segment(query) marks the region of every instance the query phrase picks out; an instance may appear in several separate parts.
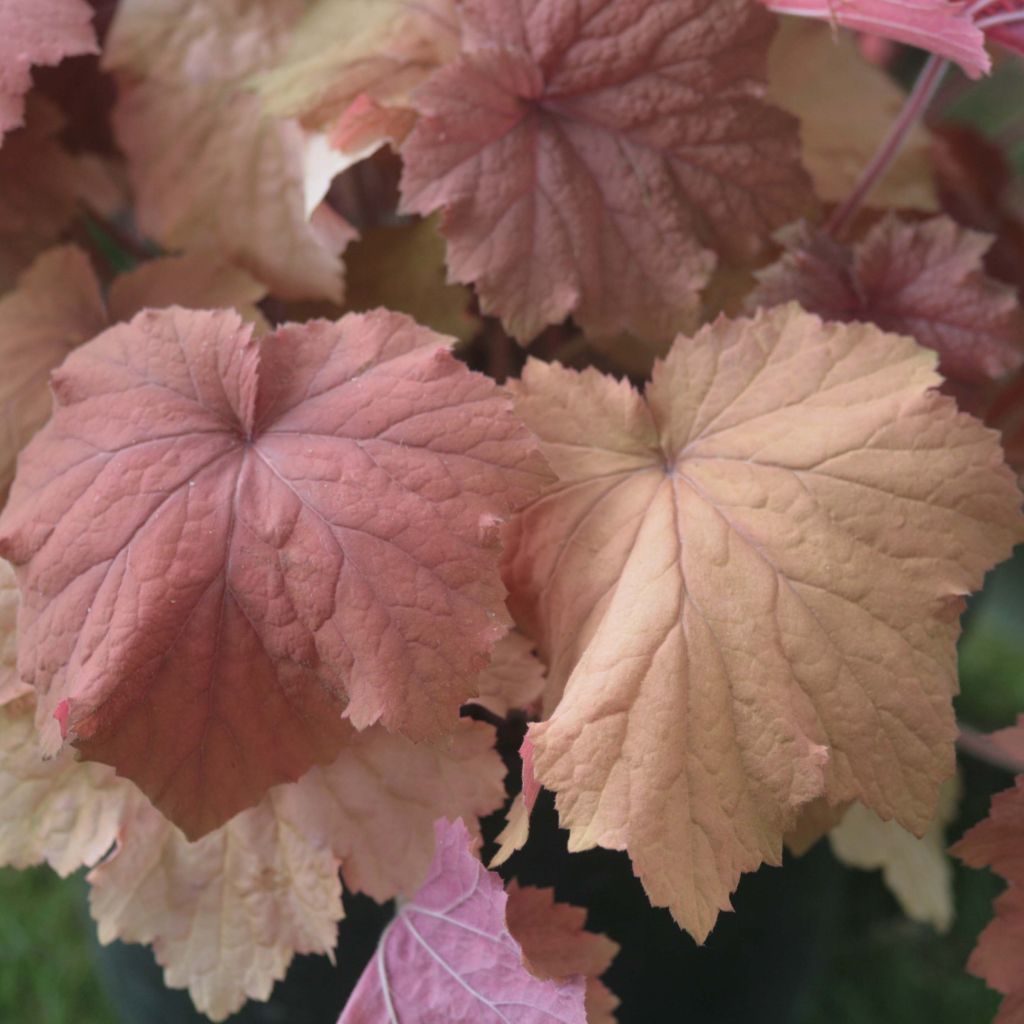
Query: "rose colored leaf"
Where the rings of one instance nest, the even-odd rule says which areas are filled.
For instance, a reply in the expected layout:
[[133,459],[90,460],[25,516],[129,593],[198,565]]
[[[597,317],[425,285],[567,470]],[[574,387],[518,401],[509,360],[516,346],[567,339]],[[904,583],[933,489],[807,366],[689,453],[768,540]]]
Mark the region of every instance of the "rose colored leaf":
[[790,305],[745,321],[719,320],[692,339],[679,338],[642,397],[626,383],[530,361],[516,390],[519,412],[538,434],[559,481],[514,522],[506,575],[511,607],[549,665],[549,694],[564,692],[549,720],[531,726],[537,779],[555,795],[571,849],[626,848],[653,904],[666,906],[698,939],[706,936],[742,872],[780,860],[782,840],[802,805],[821,795],[834,805],[855,798],[920,835],[934,816],[939,786],[953,771],[955,648],[960,600],[1022,535],[1018,493],[993,435],[935,391],[934,355],[870,325],[826,324]]
[[509,931],[522,948],[523,958],[529,970],[541,979],[566,979],[576,975],[586,978],[587,1024],[613,1024],[618,1000],[598,979],[609,968],[619,949],[619,945],[606,937],[586,930],[586,910],[566,903],[555,902],[554,890],[529,886],[522,887],[514,880],[509,883],[507,894],[506,920]]
[[691,321],[713,265],[712,248],[743,259],[759,250],[769,230],[796,217],[811,193],[799,164],[795,122],[762,101],[770,23],[746,0],[609,0],[568,5],[555,0],[534,0],[511,6],[503,0],[468,0],[463,5],[463,56],[434,74],[414,95],[421,119],[403,147],[403,209],[426,214],[442,208],[450,274],[456,280],[475,283],[484,309],[499,315],[510,332],[524,342],[571,313],[591,333],[666,337]]
[[108,303],[111,321],[126,321],[145,308],[157,308],[178,305],[191,309],[234,308],[248,321],[263,329],[270,328],[256,304],[266,296],[266,288],[247,272],[225,261],[220,253],[207,251],[192,251],[179,256],[162,257],[148,261],[115,279],[109,290]]
[[0,151],[0,293],[15,286],[18,276],[44,250],[55,242],[74,217],[81,184],[75,162],[56,141],[62,125],[61,115],[54,106],[34,95],[29,104],[26,126],[6,136]]
[[437,848],[429,876],[417,895],[400,906],[339,1019],[339,1024],[356,1024],[400,1020],[443,1020],[448,1024],[473,1024],[488,1017],[514,1024],[585,1024],[584,981],[580,976],[566,982],[538,979],[526,969],[519,944],[510,934],[505,920],[506,898],[499,877],[487,871],[469,849],[469,836],[463,823],[441,820],[436,825]]
[[120,88],[114,123],[118,139],[128,158],[141,228],[169,248],[212,247],[252,273],[283,298],[341,298],[342,280],[337,251],[352,233],[324,245],[308,216],[321,197],[308,194],[311,154],[304,131],[294,122],[268,117],[246,80],[281,54],[303,5],[295,0],[157,0],[125,0],[118,10],[105,51],[105,66],[117,72]]
[[957,62],[970,77],[977,78],[990,70],[991,62],[985,49],[983,32],[972,21],[969,11],[970,3],[947,0],[760,0],[764,5],[777,13],[815,18],[856,31],[912,45]]
[[480,674],[477,681],[478,695],[473,702],[502,717],[507,716],[511,709],[529,709],[543,693],[545,686],[545,668],[535,654],[533,643],[519,631],[513,630],[495,645],[490,663]]
[[20,670],[39,692],[41,726],[60,708],[70,739],[88,758],[114,764],[194,839],[256,802],[269,786],[333,759],[346,732],[343,714],[359,729],[378,721],[418,739],[449,731],[493,645],[505,633],[504,593],[496,568],[501,521],[549,479],[530,436],[494,384],[451,358],[445,340],[398,314],[380,312],[281,328],[257,344],[235,314],[173,310],[143,313],[78,350],[55,377],[55,417],[26,451],[0,527],[0,551],[18,566],[22,593]]
[[7,561],[0,559],[0,707],[31,693],[31,687],[21,681],[17,671],[17,641],[16,622],[18,603],[18,594],[16,580],[13,568]]
[[20,278],[17,288],[0,299],[0,360],[3,366],[0,394],[0,500],[4,498],[13,479],[17,454],[48,418],[52,406],[48,375],[72,349],[96,334],[106,325],[106,315],[97,279],[85,253],[71,245],[46,252]]
[[[906,94],[887,73],[865,60],[851,34],[808,20],[784,18],[768,54],[768,99],[799,119],[803,158],[819,198],[834,204],[845,200],[857,185],[864,170],[888,134],[905,101]],[[910,208],[934,212],[937,208],[928,130],[919,124],[910,130],[899,152],[869,196],[869,204],[881,208]]]
[[334,764],[308,772],[298,783],[274,787],[259,804],[193,844],[147,803],[137,798],[125,814],[116,852],[91,872],[91,906],[103,943],[115,939],[151,943],[170,987],[187,987],[198,1009],[218,1021],[237,1010],[247,998],[266,999],[296,953],[330,953],[336,945],[336,925],[342,916],[339,863],[347,886],[384,902],[398,894],[412,894],[428,871],[434,848],[434,817],[466,815],[475,831],[476,817],[492,810],[503,798],[503,766],[493,747],[494,730],[482,723],[461,722],[450,742],[435,747],[413,744],[378,727],[354,734]]
[[903,223],[890,215],[872,227],[864,238],[849,249],[803,222],[783,233],[786,250],[779,261],[759,274],[759,286],[747,301],[750,309],[793,301],[829,320],[871,322],[888,331],[908,335],[940,354],[940,370],[952,379],[972,382],[1002,376],[1024,364],[1024,315],[1014,289],[986,275],[982,261],[993,239],[960,227],[945,216],[918,223]]
[[480,331],[480,320],[470,312],[472,294],[466,286],[446,283],[444,244],[432,219],[401,225],[386,225],[369,229],[346,253],[346,308],[352,311],[365,311],[380,306],[410,315],[420,323],[437,331],[467,342]]
[[33,722],[33,703],[29,697],[0,707],[0,864],[23,868],[46,861],[64,878],[84,865],[94,865],[114,844],[126,795],[132,788],[105,766],[77,763],[68,751],[44,761]]
[[414,128],[417,118],[415,111],[407,107],[391,107],[385,106],[363,93],[349,106],[331,130],[329,140],[332,146],[345,153],[361,153],[369,155],[386,143],[397,149]]
[[6,132],[23,124],[24,98],[31,85],[31,67],[41,65],[55,65],[68,56],[97,52],[96,38],[91,24],[93,12],[89,4],[81,0],[0,0],[0,146]]
[[833,852],[840,861],[849,866],[866,870],[881,869],[885,883],[910,919],[932,924],[939,933],[947,933],[952,923],[954,910],[952,865],[946,853],[945,828],[956,814],[960,790],[956,779],[947,782],[941,791],[938,811],[923,837],[919,838],[893,821],[883,821],[872,811],[857,802],[853,804],[829,837]]
[[[277,117],[296,117],[310,129],[327,130],[361,95],[386,107],[408,105],[410,94],[432,71],[457,55],[459,34],[454,0],[314,0],[308,7],[277,67],[257,77],[256,83],[267,111]],[[382,142],[386,132],[377,135]]]
[[[982,934],[968,964],[968,969],[1005,997],[994,1024],[1019,1024],[1024,1018],[1024,775],[1018,775],[1013,787],[995,795],[992,800],[989,816],[973,827],[949,851],[972,867],[992,869],[1009,883],[1009,888],[995,903],[996,917]],[[991,738],[995,744],[1016,755],[1024,744],[1024,717],[1015,726],[995,733]]]

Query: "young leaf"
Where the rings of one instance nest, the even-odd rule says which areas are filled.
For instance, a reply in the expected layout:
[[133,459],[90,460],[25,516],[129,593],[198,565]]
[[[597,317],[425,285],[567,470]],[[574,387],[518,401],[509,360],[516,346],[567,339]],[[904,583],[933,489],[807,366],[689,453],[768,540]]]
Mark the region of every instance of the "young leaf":
[[[968,969],[1005,996],[994,1024],[1017,1024],[1024,1019],[1024,775],[1018,775],[1013,787],[993,797],[989,816],[971,829],[949,851],[974,868],[988,867],[1006,879],[1010,886],[995,902],[996,916],[982,934],[968,964]],[[1024,718],[1017,726],[994,733],[991,740],[1014,751],[1018,758],[1024,749]]]
[[422,117],[402,148],[405,165],[401,187],[405,211],[427,214],[442,208],[450,274],[455,280],[475,283],[484,309],[497,314],[520,341],[529,341],[544,327],[573,314],[583,328],[602,335],[628,330],[641,336],[668,337],[691,318],[714,261],[710,247],[744,259],[759,249],[768,230],[794,218],[807,202],[810,187],[799,164],[795,121],[761,101],[769,32],[763,14],[743,0],[615,0],[586,8],[545,0],[510,5],[504,0],[467,0],[462,4],[463,56],[435,73],[414,95]]
[[93,12],[86,0],[4,0],[0,7],[0,146],[5,133],[23,124],[24,97],[31,85],[31,69],[33,65],[53,65],[70,56],[98,52],[95,35],[91,25]]
[[620,1002],[599,979],[607,971],[619,950],[618,944],[604,936],[586,930],[586,911],[582,908],[554,901],[554,890],[529,886],[522,887],[513,879],[507,889],[506,920],[509,932],[522,948],[523,958],[529,970],[541,979],[566,979],[579,974],[586,979],[587,1024],[615,1024],[614,1010]]
[[69,738],[89,759],[112,763],[193,839],[258,801],[268,787],[335,758],[347,731],[343,716],[362,729],[377,721],[418,739],[450,731],[493,645],[507,630],[497,563],[501,519],[534,495],[549,478],[532,440],[497,387],[450,357],[447,340],[397,314],[375,313],[282,328],[256,343],[234,314],[148,311],[77,350],[54,377],[55,417],[26,450],[0,526],[0,552],[17,565],[22,593],[20,666],[39,694],[41,727],[56,713]]
[[137,215],[142,229],[169,248],[212,247],[251,272],[282,298],[341,298],[343,284],[337,246],[355,235],[351,230],[328,242],[320,238],[308,215],[323,195],[307,195],[307,177],[325,184],[312,161],[323,152],[307,147],[305,134],[296,123],[267,117],[247,78],[281,54],[302,8],[301,0],[125,0],[119,6],[104,55],[105,66],[117,72],[120,85],[114,128],[126,154],[137,197]]
[[527,970],[519,944],[509,933],[505,918],[506,898],[497,875],[488,872],[469,849],[469,836],[462,822],[450,823],[441,819],[436,824],[437,847],[429,878],[413,898],[399,907],[337,1024],[367,1024],[372,1021],[442,1020],[449,1024],[474,1024],[488,1018],[513,1024],[586,1024],[583,978],[577,977],[565,982],[538,979]]
[[890,215],[872,227],[865,237],[849,249],[804,222],[782,233],[786,251],[778,262],[758,274],[760,285],[747,300],[750,309],[793,301],[829,320],[871,322],[888,331],[908,335],[940,354],[940,372],[956,380],[975,382],[1001,376],[1024,365],[1024,315],[1014,289],[986,275],[982,261],[992,242],[991,237],[962,228],[946,216],[918,223],[903,223]]
[[559,482],[517,518],[506,573],[514,611],[550,666],[549,694],[565,691],[549,720],[532,726],[537,779],[554,792],[571,847],[627,849],[653,903],[666,906],[700,940],[706,936],[742,872],[780,860],[782,839],[802,805],[823,794],[833,805],[855,798],[920,835],[934,815],[939,785],[953,771],[955,644],[961,600],[1023,535],[1018,492],[993,435],[938,393],[933,354],[869,325],[825,324],[791,304],[745,321],[719,320],[690,339],[679,337],[642,397],[626,383],[531,361],[516,392],[519,412],[538,434]]
[[777,13],[816,18],[854,30],[894,40],[927,50],[957,62],[970,77],[975,78],[990,71],[991,61],[985,49],[983,32],[972,21],[968,3],[955,3],[948,0],[816,0],[760,0],[763,4]]

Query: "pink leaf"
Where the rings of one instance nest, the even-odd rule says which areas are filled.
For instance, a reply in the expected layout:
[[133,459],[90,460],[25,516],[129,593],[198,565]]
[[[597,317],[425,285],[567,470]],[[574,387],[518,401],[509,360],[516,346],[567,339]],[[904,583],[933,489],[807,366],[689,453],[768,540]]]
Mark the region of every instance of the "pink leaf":
[[967,10],[969,5],[961,0],[760,0],[775,13],[817,18],[854,30],[912,45],[956,61],[972,79],[989,72],[991,63],[984,45],[984,35],[971,19]]
[[144,312],[77,350],[54,376],[57,407],[53,419],[26,450],[0,526],[0,549],[17,567],[22,594],[20,670],[38,691],[42,724],[67,699],[69,739],[89,758],[113,764],[193,839],[257,801],[268,787],[335,758],[345,734],[343,716],[362,729],[377,721],[419,740],[451,729],[461,703],[475,693],[475,677],[506,628],[495,523],[535,494],[547,476],[532,439],[495,385],[451,358],[446,340],[398,314],[380,312],[283,328],[256,343],[234,313]]
[[414,898],[399,908],[343,1012],[338,1024],[393,1024],[397,1021],[475,1024],[486,1019],[516,1024],[585,1024],[585,981],[579,975],[565,982],[538,979],[524,966],[522,949],[509,932],[505,915],[507,898],[497,876],[488,872],[469,850],[469,835],[463,823],[440,820],[436,823],[437,848],[430,876]]
[[796,217],[811,192],[799,162],[795,120],[762,102],[770,24],[745,0],[607,0],[603,3],[567,4],[554,0],[468,0],[463,5],[463,56],[435,73],[413,97],[422,117],[404,145],[403,203],[406,211],[426,214],[443,207],[450,273],[456,280],[476,283],[484,309],[497,314],[521,342],[572,313],[584,328],[600,335],[628,329],[641,336],[667,338],[690,318],[714,263],[711,248],[742,259],[759,249],[767,231]]

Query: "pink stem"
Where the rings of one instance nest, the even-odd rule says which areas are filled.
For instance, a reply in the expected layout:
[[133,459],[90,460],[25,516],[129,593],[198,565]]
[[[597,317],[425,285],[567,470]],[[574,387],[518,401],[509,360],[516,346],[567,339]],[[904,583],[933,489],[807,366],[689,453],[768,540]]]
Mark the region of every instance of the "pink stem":
[[984,30],[1001,25],[1010,24],[1024,21],[1024,9],[992,15],[981,19],[976,23],[978,28]]
[[837,237],[859,210],[866,198],[887,170],[901,149],[908,135],[925,113],[949,65],[948,61],[932,54],[923,67],[897,119],[893,124],[887,136],[864,171],[859,181],[847,199],[835,209],[825,227],[826,232]]
[[989,736],[961,723],[956,744],[960,750],[992,766],[1009,772],[1015,775],[1024,774],[1024,765],[1002,749],[991,740]]

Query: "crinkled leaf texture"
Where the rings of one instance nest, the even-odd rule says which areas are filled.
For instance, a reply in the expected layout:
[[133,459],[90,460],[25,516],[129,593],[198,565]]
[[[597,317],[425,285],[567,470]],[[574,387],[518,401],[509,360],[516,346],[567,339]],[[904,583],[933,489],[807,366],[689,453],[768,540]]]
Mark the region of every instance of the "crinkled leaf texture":
[[955,645],[961,601],[1022,536],[1019,495],[994,435],[935,391],[934,354],[873,326],[828,324],[790,304],[745,321],[718,320],[691,339],[679,337],[642,397],[625,382],[531,361],[516,391],[518,411],[537,433],[559,482],[515,521],[507,567],[511,607],[549,665],[549,694],[563,696],[547,721],[531,726],[538,780],[553,791],[571,849],[626,848],[653,904],[668,906],[681,926],[703,940],[743,872],[780,860],[782,839],[801,806],[821,795],[834,805],[855,798],[920,835],[934,816],[939,785],[953,772]]
[[372,1024],[402,1021],[443,1021],[447,1024],[473,1024],[490,1019],[516,1024],[586,1024],[584,979],[578,976],[563,982],[537,979],[523,963],[523,952],[505,924],[506,897],[499,877],[487,871],[469,849],[469,836],[463,823],[439,820],[436,825],[437,848],[428,880],[410,901],[400,905],[337,1024]]
[[54,376],[55,416],[24,452],[0,529],[0,552],[17,565],[22,594],[20,670],[39,693],[39,725],[45,729],[54,714],[85,757],[114,765],[193,839],[258,801],[268,787],[335,758],[351,723],[361,729],[377,721],[417,739],[449,732],[507,622],[497,565],[501,521],[549,479],[533,440],[498,387],[453,359],[446,340],[399,314],[380,312],[281,328],[257,341],[233,312],[147,311],[78,349]]
[[760,0],[775,13],[817,18],[854,30],[916,46],[957,62],[970,77],[976,78],[990,71],[991,61],[985,49],[983,33],[973,22],[967,9],[972,5],[966,0]]
[[298,782],[273,788],[260,804],[193,844],[150,805],[134,786],[103,765],[76,763],[67,751],[48,761],[40,758],[30,702],[18,702],[0,710],[0,863],[22,867],[45,860],[63,874],[94,864],[116,843],[115,849],[90,872],[91,906],[103,943],[116,939],[151,943],[169,986],[188,988],[197,1007],[217,1021],[225,1018],[249,998],[266,999],[296,952],[332,953],[342,912],[339,864],[346,887],[382,900],[414,892],[427,873],[433,853],[433,824],[437,815],[465,816],[475,832],[477,816],[493,810],[502,801],[504,768],[493,747],[494,731],[487,725],[462,721],[452,736],[436,746],[416,744],[375,727],[360,733],[350,729],[348,743],[331,766],[313,769]]
[[[994,1024],[1020,1024],[1024,1019],[1024,775],[1018,775],[1013,787],[996,795],[992,800],[989,817],[970,829],[950,851],[972,867],[988,867],[1006,879],[1009,887],[995,902],[996,916],[982,934],[968,964],[969,970],[1005,996]],[[1024,747],[1024,717],[1014,727],[995,733],[990,739],[1019,756]]]
[[990,236],[962,228],[947,216],[916,223],[903,223],[890,215],[872,227],[862,240],[849,249],[821,231],[803,222],[780,233],[786,248],[781,260],[759,273],[760,284],[747,300],[750,309],[793,301],[828,320],[873,322],[886,331],[909,335],[940,354],[940,371],[957,381],[978,382],[1004,375],[1024,365],[1024,316],[1015,289],[986,275],[982,260],[994,241]]
[[21,681],[17,671],[16,619],[19,601],[16,580],[13,568],[6,560],[0,559],[0,706],[31,693],[31,687]]
[[53,65],[70,56],[98,52],[95,34],[91,25],[93,10],[85,0],[0,0],[0,146],[5,133],[23,123],[24,97],[31,85],[31,66],[36,65]]
[[595,335],[628,330],[641,336],[669,337],[690,320],[714,262],[711,248],[741,258],[760,248],[767,231],[794,218],[809,199],[810,185],[799,164],[796,122],[762,101],[770,24],[747,0],[588,0],[567,5],[559,0],[467,0],[462,4],[463,56],[429,78],[413,97],[422,118],[403,146],[402,200],[406,211],[426,214],[442,208],[450,273],[456,280],[475,283],[484,309],[497,314],[521,342],[570,314]]
[[615,1024],[614,1010],[620,1002],[599,979],[611,965],[619,950],[619,945],[607,937],[586,930],[586,912],[583,908],[555,901],[553,889],[528,886],[522,887],[513,879],[507,890],[506,920],[509,931],[522,948],[524,963],[539,978],[565,979],[579,974],[586,979],[587,1024]]
[[169,248],[208,247],[221,252],[259,278],[280,298],[342,298],[342,269],[337,253],[355,233],[325,206],[309,219],[334,171],[322,147],[311,146],[297,122],[268,117],[248,83],[249,76],[280,57],[303,7],[301,0],[121,0],[103,58],[119,79],[119,97],[114,119],[118,140],[128,158],[141,228]]

